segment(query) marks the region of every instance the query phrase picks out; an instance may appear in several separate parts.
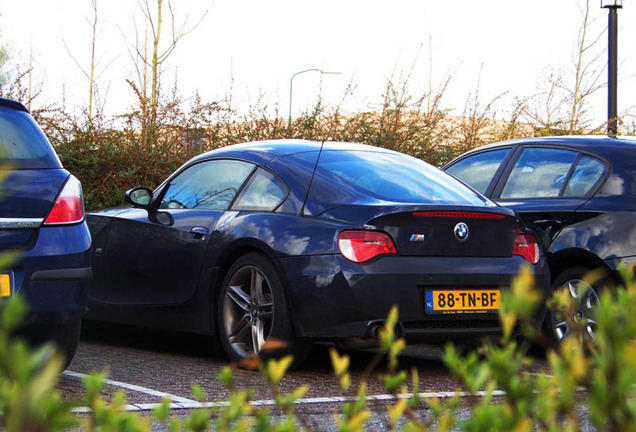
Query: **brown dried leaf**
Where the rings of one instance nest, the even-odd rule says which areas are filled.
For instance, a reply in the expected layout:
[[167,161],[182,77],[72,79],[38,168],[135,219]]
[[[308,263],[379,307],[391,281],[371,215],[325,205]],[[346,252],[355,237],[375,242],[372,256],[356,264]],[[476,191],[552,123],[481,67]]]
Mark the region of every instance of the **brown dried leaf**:
[[242,360],[238,363],[239,368],[246,370],[255,371],[259,370],[261,363],[260,359],[257,355],[254,355]]
[[273,339],[268,339],[264,344],[261,349],[262,352],[279,350],[284,349],[288,347],[288,343],[284,341],[278,339],[272,338]]

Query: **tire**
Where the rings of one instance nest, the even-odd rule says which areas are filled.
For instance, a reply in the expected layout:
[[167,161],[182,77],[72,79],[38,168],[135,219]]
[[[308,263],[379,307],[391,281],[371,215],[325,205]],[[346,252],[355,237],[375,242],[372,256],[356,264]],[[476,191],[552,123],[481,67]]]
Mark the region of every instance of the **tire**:
[[55,326],[54,335],[53,340],[63,352],[65,356],[64,370],[67,369],[73,359],[78,347],[81,329],[81,320],[77,320],[66,325]]
[[[217,300],[217,319],[218,337],[226,353],[232,361],[239,362],[256,354],[262,357],[279,356],[290,354],[294,355],[294,364],[299,364],[308,354],[307,341],[296,338],[283,284],[279,274],[271,262],[260,253],[248,253],[240,258],[231,265],[222,283]],[[261,347],[269,339],[277,339],[285,342],[286,347],[280,350],[263,352]]]
[[[599,279],[592,283],[586,281],[593,269],[583,266],[575,266],[567,269],[560,273],[555,280],[552,288],[553,292],[560,290],[567,290],[571,295],[574,306],[574,316],[570,317],[574,321],[585,319],[586,321],[578,333],[578,337],[583,341],[587,339],[594,339],[597,325],[594,319],[594,313],[599,304],[599,293],[607,279]],[[563,311],[548,310],[546,318],[546,325],[545,330],[553,346],[557,346],[575,331],[564,317]]]
[[63,370],[67,369],[73,359],[79,343],[80,331],[81,327],[79,318],[66,324],[40,324],[26,327],[21,333],[26,340],[33,348],[48,342],[52,342],[57,346],[64,356],[65,360]]

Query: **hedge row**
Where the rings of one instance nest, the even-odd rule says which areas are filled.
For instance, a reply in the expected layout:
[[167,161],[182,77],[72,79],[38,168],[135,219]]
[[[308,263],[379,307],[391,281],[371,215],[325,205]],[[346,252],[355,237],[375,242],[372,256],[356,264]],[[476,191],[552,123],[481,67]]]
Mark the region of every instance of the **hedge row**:
[[106,208],[123,204],[123,192],[134,186],[154,187],[189,158],[199,153],[223,146],[241,142],[285,138],[357,142],[396,150],[424,160],[438,167],[467,149],[494,141],[533,134],[531,129],[511,122],[499,123],[472,118],[453,118],[442,112],[432,114],[427,112],[387,109],[379,112],[368,112],[345,116],[335,112],[329,114],[317,113],[296,119],[290,128],[285,120],[278,118],[256,117],[239,121],[224,121],[206,124],[162,126],[153,136],[152,144],[142,137],[140,131],[132,128],[83,130],[75,127],[65,131],[54,130],[49,135],[65,167],[81,180],[83,185],[88,209]]

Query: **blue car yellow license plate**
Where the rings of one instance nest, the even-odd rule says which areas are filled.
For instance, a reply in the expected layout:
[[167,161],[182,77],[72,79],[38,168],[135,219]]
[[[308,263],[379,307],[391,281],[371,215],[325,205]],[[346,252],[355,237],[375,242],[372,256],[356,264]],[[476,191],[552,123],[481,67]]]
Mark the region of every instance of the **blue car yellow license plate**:
[[495,289],[490,290],[426,290],[426,312],[430,314],[452,314],[496,312],[499,308],[500,300],[500,291]]
[[11,286],[11,278],[9,274],[0,274],[0,298],[4,297],[8,297],[10,296],[12,291]]

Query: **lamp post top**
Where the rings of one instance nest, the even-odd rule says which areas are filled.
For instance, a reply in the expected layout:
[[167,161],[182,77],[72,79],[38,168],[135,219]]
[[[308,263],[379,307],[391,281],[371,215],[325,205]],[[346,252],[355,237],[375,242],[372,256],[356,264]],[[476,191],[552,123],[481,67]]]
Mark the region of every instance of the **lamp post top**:
[[623,0],[601,0],[601,8],[603,8],[618,9],[623,7]]
[[318,68],[310,68],[308,69],[302,70],[295,73],[291,76],[290,81],[289,104],[288,130],[291,129],[292,119],[292,107],[293,85],[293,81],[296,76],[308,72],[318,72],[322,75],[329,75],[327,74],[339,75],[343,72],[335,71],[326,71],[322,69]]

